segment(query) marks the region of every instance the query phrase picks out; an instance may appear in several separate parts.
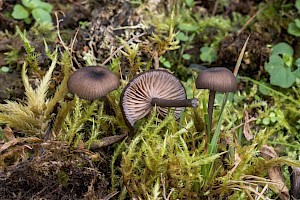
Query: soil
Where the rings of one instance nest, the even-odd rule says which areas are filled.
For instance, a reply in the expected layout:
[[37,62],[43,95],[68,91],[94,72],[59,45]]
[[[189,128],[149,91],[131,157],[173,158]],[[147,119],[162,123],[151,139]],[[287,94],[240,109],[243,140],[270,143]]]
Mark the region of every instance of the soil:
[[[103,161],[95,162],[91,162],[91,157],[96,155],[80,150],[71,150],[59,143],[49,142],[29,144],[33,148],[29,150],[27,146],[20,143],[18,146],[12,147],[15,154],[18,154],[18,150],[29,151],[32,155],[29,159],[20,161],[13,165],[5,168],[0,174],[1,179],[0,182],[0,193],[1,199],[64,199],[68,200],[73,199],[103,199],[109,192],[109,184],[108,179],[101,170],[105,169],[107,164]],[[16,163],[13,157],[10,158],[12,163]],[[12,151],[11,147],[9,150]]]
[[[38,140],[33,143],[28,141],[20,141],[4,149],[4,142],[0,143],[0,154],[14,152],[3,161],[0,172],[0,199],[111,199],[117,193],[110,190],[110,156],[113,152],[114,146],[97,149],[95,152],[82,149],[71,149],[60,143]],[[54,6],[54,12],[58,11],[57,17],[63,21],[58,25],[65,43],[70,44],[77,31],[76,41],[74,45],[73,61],[75,69],[83,66],[85,62],[84,57],[87,52],[92,52],[101,63],[106,59],[120,46],[119,37],[126,41],[142,32],[151,33],[154,27],[138,27],[130,29],[118,29],[118,27],[135,26],[143,20],[143,15],[136,11],[134,6],[124,0],[93,0],[89,1],[73,0],[46,0]],[[30,32],[31,26],[21,21],[12,19],[9,15],[12,11],[15,4],[21,0],[0,0],[0,67],[9,65],[11,70],[7,73],[0,72],[0,103],[10,100],[23,99],[24,89],[21,79],[20,70],[25,58],[25,50],[21,41],[16,35],[16,25],[22,30],[27,29],[29,40],[39,53],[38,58],[41,68],[48,66],[50,61],[45,55],[42,39]],[[235,33],[227,35],[221,43],[217,61],[212,65],[223,66],[233,69],[240,51],[247,37],[251,34],[248,46],[249,50],[242,63],[242,75],[258,79],[262,76],[268,76],[262,67],[269,57],[270,49],[265,46],[274,42],[274,34],[247,29],[239,34]],[[257,6],[260,1],[251,0],[241,1],[230,1],[230,5],[224,10],[214,10],[215,0],[199,1],[198,6],[205,9],[207,13],[230,15],[235,12],[245,15],[253,16],[258,10]],[[16,58],[10,62],[4,59],[12,49],[17,49]],[[59,40],[49,41],[49,47],[59,46],[63,48]],[[200,43],[195,45],[195,51],[190,54],[199,54]],[[150,57],[145,50],[142,54],[146,61]],[[30,154],[29,159],[22,159],[22,154]],[[83,24],[89,22],[87,26],[79,28],[79,24]],[[129,66],[124,58],[122,66]],[[123,74],[125,77],[127,68],[123,67]],[[61,74],[56,74],[57,79],[62,79]],[[57,23],[55,14],[52,20]],[[31,72],[32,77],[39,76]],[[98,160],[92,163],[91,159]],[[188,66],[193,63],[184,64]],[[147,36],[142,36],[141,40]]]

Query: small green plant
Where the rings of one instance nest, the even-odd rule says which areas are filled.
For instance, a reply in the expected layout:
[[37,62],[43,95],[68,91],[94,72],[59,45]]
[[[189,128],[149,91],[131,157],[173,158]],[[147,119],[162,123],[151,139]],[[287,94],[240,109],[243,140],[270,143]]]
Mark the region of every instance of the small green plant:
[[[294,22],[289,23],[288,29],[288,33],[297,37],[299,37],[300,35],[300,19],[298,18],[293,21]],[[295,5],[295,6],[297,10],[299,14],[300,12],[300,0],[296,0]]]
[[88,28],[89,22],[87,21],[79,21],[79,27],[84,30],[86,30]]
[[264,125],[268,126],[268,125],[276,123],[278,119],[277,118],[276,113],[272,112],[270,112],[270,114],[264,118],[262,119],[261,123]]
[[160,56],[159,60],[161,64],[162,63],[164,67],[170,69],[172,65],[171,65],[170,61],[168,61],[165,57],[161,56]]
[[[279,91],[275,90],[268,86],[264,83],[245,77],[240,77],[242,80],[249,81],[255,84],[256,88],[258,86],[268,90],[269,96],[274,101],[273,105],[269,105],[264,102],[261,98],[257,97],[257,93],[247,94],[247,98],[257,99],[247,106],[249,110],[258,109],[257,112],[259,113],[256,121],[256,125],[261,126],[264,130],[266,127],[268,132],[275,130],[274,136],[269,137],[268,144],[277,145],[283,145],[285,149],[284,152],[292,158],[298,159],[297,155],[300,149],[299,140],[299,134],[298,132],[299,128],[298,124],[300,113],[299,109],[300,107],[299,91],[297,90],[290,91],[289,96]],[[289,155],[294,153],[292,152],[297,152],[293,155]]]
[[[293,59],[294,51],[292,47],[288,44],[283,42],[279,43],[274,46],[271,54],[269,60],[269,62],[265,63],[265,69],[270,75],[270,82],[272,85],[279,86],[283,88],[288,88],[292,86],[296,81],[297,77],[299,80],[300,76],[300,59],[298,58],[294,63]],[[293,71],[294,67],[294,64],[296,64],[297,69]]]
[[40,0],[21,0],[22,4],[16,4],[13,9],[12,16],[14,19],[23,20],[25,21],[25,23],[29,24],[32,22],[32,18],[36,21],[42,23],[51,23],[52,19],[50,14],[53,8],[51,4],[44,2]]

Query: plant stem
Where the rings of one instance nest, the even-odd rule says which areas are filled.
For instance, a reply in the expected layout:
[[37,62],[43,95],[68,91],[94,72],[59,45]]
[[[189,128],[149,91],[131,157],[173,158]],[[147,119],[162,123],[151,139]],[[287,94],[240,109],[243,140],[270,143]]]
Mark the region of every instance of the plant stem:
[[196,108],[198,106],[198,102],[199,103],[197,98],[187,99],[179,100],[175,99],[171,100],[165,99],[156,98],[152,98],[151,103],[152,105],[156,105],[162,107],[192,107]]
[[[210,131],[211,133],[212,127],[212,120],[213,110],[215,95],[216,92],[212,90],[210,90],[209,95],[208,110],[209,123],[208,128]],[[210,138],[209,139],[210,141]]]

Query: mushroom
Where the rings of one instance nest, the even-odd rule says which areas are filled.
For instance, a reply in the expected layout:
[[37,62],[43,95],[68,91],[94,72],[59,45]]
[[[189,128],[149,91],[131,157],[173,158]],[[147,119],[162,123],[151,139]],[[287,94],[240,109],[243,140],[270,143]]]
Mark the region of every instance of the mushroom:
[[76,94],[80,98],[88,100],[94,100],[105,96],[112,91],[118,88],[120,84],[119,78],[109,70],[107,68],[95,66],[91,66],[85,67],[79,69],[72,74],[69,79],[67,85],[69,90],[72,94]]
[[176,107],[175,112],[175,116],[177,120],[180,116],[180,112],[184,110],[184,107],[198,107],[198,99],[195,98],[191,99],[186,99],[186,93],[185,89],[180,81],[173,75],[169,72],[165,70],[159,69],[155,69],[143,72],[135,76],[125,87],[121,95],[121,109],[124,117],[127,122],[132,128],[136,121],[144,117],[150,113],[154,105],[158,106],[157,107],[157,112],[161,117],[165,117],[168,112],[168,107]]
[[214,103],[215,95],[216,92],[220,92],[224,93],[229,92],[233,92],[237,90],[237,83],[236,78],[232,72],[228,69],[223,67],[216,67],[212,68],[209,68],[205,70],[201,73],[198,76],[196,80],[196,88],[199,89],[209,89],[209,95],[208,110],[208,114],[210,125],[210,129],[211,131],[212,123],[213,107]]

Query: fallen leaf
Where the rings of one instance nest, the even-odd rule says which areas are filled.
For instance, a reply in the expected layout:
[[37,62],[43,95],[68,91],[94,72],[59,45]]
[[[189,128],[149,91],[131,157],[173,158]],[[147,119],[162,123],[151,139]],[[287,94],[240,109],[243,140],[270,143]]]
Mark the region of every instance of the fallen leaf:
[[265,159],[268,160],[275,157],[279,157],[278,156],[276,152],[273,147],[267,145],[263,145],[260,151],[261,152],[261,156]]
[[3,130],[3,134],[5,138],[9,141],[16,139],[15,138],[14,133],[10,127],[8,126],[6,126]]
[[277,166],[270,168],[268,171],[269,176],[272,181],[275,182],[274,187],[278,189],[279,193],[279,196],[281,200],[289,200],[290,198],[289,191],[284,182],[283,176],[282,175],[281,168],[278,166]]
[[[284,182],[284,181],[280,166],[276,166],[272,167],[268,170],[269,178],[275,183],[274,186],[278,191],[279,192],[279,196],[281,200],[289,200],[290,198],[289,191]],[[261,150],[261,154],[264,159],[269,160],[278,156],[273,147],[267,145],[263,145],[262,149]]]

